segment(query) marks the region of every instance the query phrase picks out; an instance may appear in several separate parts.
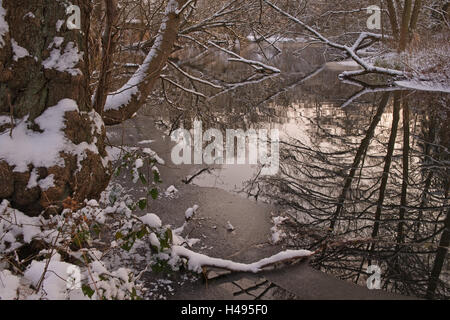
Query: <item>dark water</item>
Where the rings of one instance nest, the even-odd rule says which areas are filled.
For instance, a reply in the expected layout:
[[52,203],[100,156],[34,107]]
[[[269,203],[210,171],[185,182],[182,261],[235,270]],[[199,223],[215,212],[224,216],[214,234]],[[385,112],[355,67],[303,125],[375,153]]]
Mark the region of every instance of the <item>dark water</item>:
[[[450,171],[449,153],[450,139],[450,94],[388,89],[388,79],[373,77],[362,80],[373,85],[371,92],[360,96],[356,94],[365,88],[360,85],[346,83],[337,79],[342,66],[328,63],[337,57],[320,47],[304,47],[290,44],[285,46],[282,54],[275,55],[274,50],[267,49],[265,58],[256,47],[241,51],[241,55],[273,65],[283,70],[281,75],[255,74],[249,66],[227,62],[223,54],[204,55],[196,58],[197,52],[187,52],[180,67],[197,76],[208,74],[221,81],[215,83],[227,84],[229,90],[224,93],[205,85],[195,83],[195,89],[211,98],[205,99],[173,91],[166,83],[167,97],[159,92],[159,104],[148,107],[148,112],[158,119],[168,132],[180,127],[191,128],[193,119],[201,119],[206,128],[235,129],[263,128],[280,130],[282,139],[281,147],[280,172],[275,176],[260,177],[258,165],[222,166],[196,179],[194,183],[201,186],[212,186],[239,193],[258,201],[267,201],[276,205],[296,223],[290,223],[285,246],[292,248],[316,249],[327,246],[323,253],[313,261],[313,266],[360,284],[367,277],[366,270],[368,265],[378,265],[382,271],[382,287],[387,290],[408,295],[449,299],[450,267],[442,249],[444,228],[448,228]],[[188,87],[192,84],[181,77],[177,81]],[[438,269],[439,259],[444,259],[443,268]]]

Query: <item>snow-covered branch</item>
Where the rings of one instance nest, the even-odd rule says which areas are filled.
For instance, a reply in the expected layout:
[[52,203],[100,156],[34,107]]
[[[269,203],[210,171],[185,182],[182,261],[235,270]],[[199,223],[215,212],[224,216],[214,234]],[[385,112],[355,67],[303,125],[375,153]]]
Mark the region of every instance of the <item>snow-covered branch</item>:
[[[293,16],[267,0],[263,1],[268,4],[268,5],[281,14],[288,18],[295,23],[300,25],[312,34],[312,35],[323,43],[331,47],[344,51],[357,63],[364,69],[366,73],[374,73],[385,74],[391,76],[402,76],[405,74],[403,72],[398,70],[379,67],[377,67],[361,58],[356,52],[364,40],[371,38],[376,38],[381,39],[381,35],[370,33],[365,32],[361,33],[355,44],[351,47],[334,42],[330,40],[317,31],[316,30],[299,19]],[[355,73],[350,74],[344,74],[344,76],[359,75]]]
[[258,273],[269,267],[273,266],[280,263],[304,259],[311,256],[315,253],[307,250],[286,250],[268,258],[263,259],[254,263],[248,264],[233,262],[233,261],[214,258],[194,252],[184,247],[178,246],[172,246],[172,255],[176,255],[187,259],[189,269],[196,272],[201,272],[204,267],[212,267],[237,272],[245,272]]
[[178,34],[181,19],[176,10],[183,7],[188,0],[170,0],[167,5],[164,18],[159,29],[158,34],[149,52],[144,61],[138,69],[124,85],[118,90],[109,94],[106,100],[103,116],[105,123],[110,125],[120,123],[128,119],[144,104],[154,85],[160,76],[161,72],[165,66],[170,55]]

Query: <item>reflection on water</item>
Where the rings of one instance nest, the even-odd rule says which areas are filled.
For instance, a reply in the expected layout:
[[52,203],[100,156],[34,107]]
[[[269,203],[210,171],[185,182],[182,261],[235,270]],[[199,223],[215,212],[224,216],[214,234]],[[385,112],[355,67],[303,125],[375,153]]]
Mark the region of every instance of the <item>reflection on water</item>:
[[[182,94],[171,98],[171,104],[149,108],[149,112],[164,122],[169,132],[180,127],[191,129],[193,118],[201,118],[207,128],[230,129],[280,129],[282,139],[280,173],[272,177],[258,177],[259,168],[255,166],[223,166],[195,179],[195,184],[221,188],[230,191],[245,191],[247,196],[260,200],[270,201],[292,218],[285,245],[294,248],[323,249],[313,262],[314,266],[355,283],[365,284],[367,266],[375,264],[381,267],[383,288],[390,291],[423,297],[450,298],[449,264],[446,254],[450,239],[450,211],[448,202],[450,179],[449,147],[450,143],[450,95],[403,91],[376,90],[372,93],[356,95],[362,88],[338,80],[335,64],[325,64],[331,57],[319,47],[301,48],[287,47],[284,53],[273,57],[269,62],[284,71],[281,75],[266,77],[256,83],[239,86],[231,86],[250,78],[248,67],[230,63],[213,55],[187,61],[182,67],[199,74],[206,68],[216,72],[217,78],[233,88],[223,94],[210,87],[197,87],[199,91],[206,92],[211,99],[203,100]],[[383,79],[373,78],[364,81],[382,83]],[[264,58],[248,51],[249,58]]]

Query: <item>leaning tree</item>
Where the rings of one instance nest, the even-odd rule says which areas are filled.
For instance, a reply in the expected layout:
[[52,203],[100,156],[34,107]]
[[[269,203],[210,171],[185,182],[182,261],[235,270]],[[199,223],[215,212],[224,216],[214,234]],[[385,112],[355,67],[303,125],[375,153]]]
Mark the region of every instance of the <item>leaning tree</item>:
[[[167,60],[177,36],[185,0],[171,0],[166,6],[165,15],[145,61],[124,86],[116,92],[108,95],[109,71],[112,66],[111,56],[114,49],[114,36],[118,11],[116,0],[106,0],[106,26],[103,36],[102,64],[97,88],[93,95],[90,86],[90,67],[89,42],[92,1],[85,0],[65,1],[43,0],[34,1],[20,0],[0,0],[0,194],[0,198],[9,200],[13,207],[20,209],[30,215],[39,215],[43,209],[60,211],[62,201],[69,196],[79,202],[87,198],[96,198],[106,187],[110,178],[110,163],[105,150],[105,123],[119,123],[131,117],[144,103]],[[72,13],[75,20],[79,19],[79,26],[66,22]]]

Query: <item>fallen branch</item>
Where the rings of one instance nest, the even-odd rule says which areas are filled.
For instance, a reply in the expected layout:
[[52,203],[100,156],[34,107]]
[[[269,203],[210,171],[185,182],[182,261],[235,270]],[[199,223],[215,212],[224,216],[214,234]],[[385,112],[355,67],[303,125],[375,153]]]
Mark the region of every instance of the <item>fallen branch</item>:
[[258,273],[269,267],[282,263],[290,262],[307,258],[315,254],[316,253],[306,250],[287,250],[279,253],[271,257],[263,259],[257,262],[249,264],[239,263],[227,260],[209,257],[205,255],[194,252],[184,247],[178,246],[172,246],[172,255],[176,255],[188,259],[188,268],[193,271],[198,272],[202,272],[204,268],[210,267],[228,270],[235,272],[243,272]]

